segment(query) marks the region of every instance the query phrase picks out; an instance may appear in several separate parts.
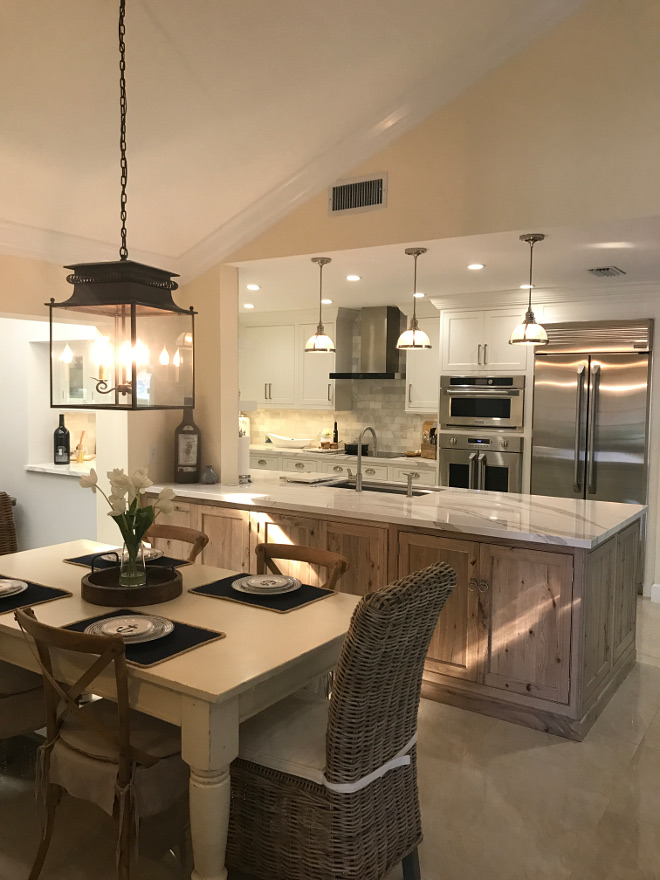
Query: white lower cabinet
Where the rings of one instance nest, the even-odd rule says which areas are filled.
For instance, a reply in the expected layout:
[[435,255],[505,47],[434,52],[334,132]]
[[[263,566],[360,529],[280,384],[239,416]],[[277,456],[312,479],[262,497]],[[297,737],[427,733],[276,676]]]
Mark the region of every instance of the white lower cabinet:
[[318,471],[321,473],[325,473],[341,477],[348,476],[348,472],[350,468],[351,474],[355,474],[356,468],[355,463],[339,463],[336,461],[324,461],[318,463]]
[[250,454],[250,469],[281,470],[281,456],[274,454],[252,451]]
[[435,468],[424,468],[416,467],[412,462],[410,466],[398,467],[390,467],[389,472],[390,474],[389,479],[392,481],[406,483],[408,479],[407,473],[413,473],[418,475],[413,478],[413,485],[432,486],[436,485],[436,472]]

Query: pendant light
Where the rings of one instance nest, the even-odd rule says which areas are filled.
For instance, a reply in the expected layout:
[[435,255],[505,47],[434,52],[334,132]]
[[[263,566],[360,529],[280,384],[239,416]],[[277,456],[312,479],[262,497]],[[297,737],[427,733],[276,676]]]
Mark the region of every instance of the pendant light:
[[[173,302],[172,293],[177,287],[173,273],[128,260],[126,218],[128,166],[126,152],[125,9],[125,0],[119,0],[120,146],[121,191],[120,200],[121,241],[118,261],[72,265],[67,281],[74,286],[69,300],[57,303],[52,298],[48,304],[50,317],[51,407],[130,410],[179,408],[194,405],[194,308],[182,309]],[[82,340],[79,333],[66,334],[73,322],[93,326],[89,339]],[[177,343],[183,338],[190,341],[185,347]],[[174,359],[168,355],[176,350]]]
[[530,244],[529,294],[528,307],[523,322],[514,329],[509,340],[509,344],[543,345],[548,343],[547,333],[541,325],[537,323],[532,308],[533,270],[533,245],[545,239],[545,234],[535,234],[520,235],[520,240]]
[[319,322],[317,328],[316,334],[309,338],[305,345],[304,353],[330,353],[335,352],[335,345],[332,339],[326,334],[322,319],[322,277],[323,267],[327,264],[331,262],[331,258],[323,257],[312,257],[311,261],[319,265]]
[[414,257],[413,307],[413,315],[410,324],[410,328],[402,333],[397,342],[397,349],[412,350],[430,349],[432,347],[428,335],[423,331],[419,329],[416,314],[417,270],[417,260],[420,254],[426,253],[427,249],[422,247],[404,249],[405,253]]

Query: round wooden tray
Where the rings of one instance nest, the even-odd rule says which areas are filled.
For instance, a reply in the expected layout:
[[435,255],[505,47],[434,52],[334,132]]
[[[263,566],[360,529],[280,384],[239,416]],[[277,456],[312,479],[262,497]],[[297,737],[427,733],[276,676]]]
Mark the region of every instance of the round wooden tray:
[[180,571],[163,568],[147,568],[147,585],[139,587],[125,588],[118,585],[119,567],[114,567],[108,569],[96,570],[85,575],[81,580],[81,594],[83,599],[94,604],[106,606],[136,606],[156,604],[175,598],[182,594],[182,577]]

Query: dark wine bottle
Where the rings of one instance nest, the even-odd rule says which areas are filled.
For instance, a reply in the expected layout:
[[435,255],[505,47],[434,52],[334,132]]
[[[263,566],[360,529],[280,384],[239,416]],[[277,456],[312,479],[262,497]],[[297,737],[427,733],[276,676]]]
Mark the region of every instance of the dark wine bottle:
[[174,478],[177,483],[194,483],[199,482],[201,465],[201,432],[193,420],[193,406],[183,406],[183,419],[175,431],[175,471]]
[[59,425],[54,432],[54,464],[59,465],[69,465],[70,461],[70,431],[65,427],[64,420],[64,414],[59,414]]
[[334,421],[333,438],[333,443],[338,443],[338,428],[337,421]]

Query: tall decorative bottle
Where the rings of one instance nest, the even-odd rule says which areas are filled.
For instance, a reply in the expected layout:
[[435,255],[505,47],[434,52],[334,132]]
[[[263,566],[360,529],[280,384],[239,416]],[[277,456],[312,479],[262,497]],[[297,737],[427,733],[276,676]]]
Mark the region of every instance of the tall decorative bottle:
[[54,430],[54,464],[59,465],[69,465],[70,461],[70,431],[65,427],[64,420],[64,414],[59,414],[59,426]]
[[193,420],[193,409],[192,405],[185,405],[183,411],[183,419],[175,431],[175,471],[174,478],[177,483],[199,483],[201,463],[201,432]]

